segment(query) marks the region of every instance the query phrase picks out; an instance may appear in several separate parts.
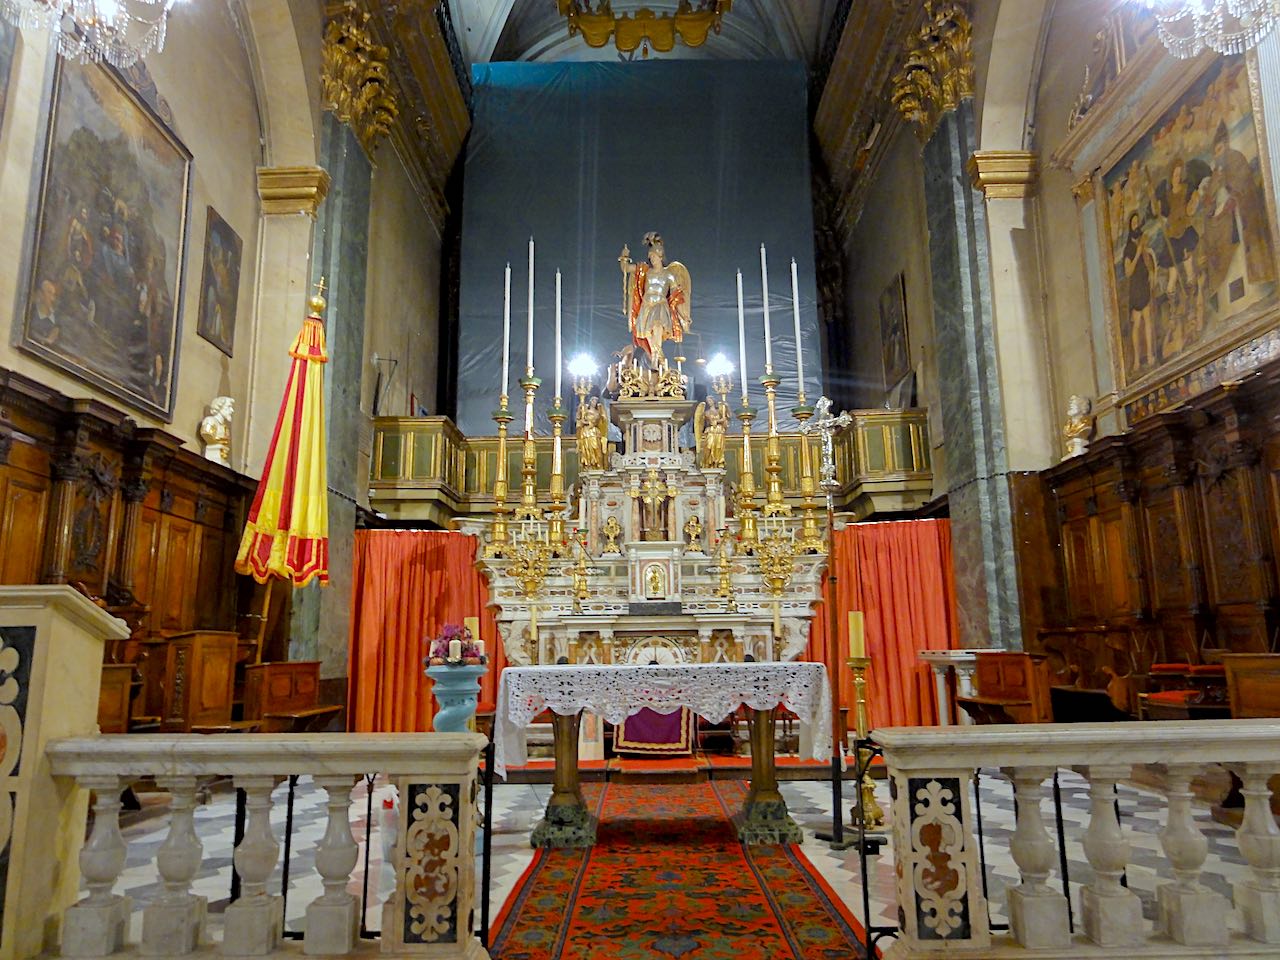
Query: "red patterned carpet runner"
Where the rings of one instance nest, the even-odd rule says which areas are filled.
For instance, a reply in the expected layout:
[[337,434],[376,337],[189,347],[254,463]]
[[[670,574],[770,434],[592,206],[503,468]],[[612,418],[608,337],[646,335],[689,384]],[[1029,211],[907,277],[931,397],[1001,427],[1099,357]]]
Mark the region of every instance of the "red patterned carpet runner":
[[498,916],[490,952],[496,960],[640,960],[645,957],[684,960],[854,960],[865,956],[860,945],[861,929],[797,847],[742,846],[730,818],[741,809],[747,787],[739,780],[674,785],[626,784],[584,785],[584,794],[600,817],[597,846],[590,850],[540,850]]

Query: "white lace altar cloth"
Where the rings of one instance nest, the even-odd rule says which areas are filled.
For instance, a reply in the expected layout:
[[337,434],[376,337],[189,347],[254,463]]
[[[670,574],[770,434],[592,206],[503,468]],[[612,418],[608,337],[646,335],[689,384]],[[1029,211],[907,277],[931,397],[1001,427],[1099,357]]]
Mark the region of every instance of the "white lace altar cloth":
[[741,705],[760,711],[783,705],[812,728],[812,759],[829,760],[831,755],[832,715],[831,694],[825,665],[816,661],[659,665],[577,665],[508,667],[501,673],[495,717],[495,772],[505,779],[507,764],[519,765],[528,761],[524,730],[544,708],[565,716],[586,710],[615,725],[646,707],[666,715],[685,706],[712,723],[721,721]]

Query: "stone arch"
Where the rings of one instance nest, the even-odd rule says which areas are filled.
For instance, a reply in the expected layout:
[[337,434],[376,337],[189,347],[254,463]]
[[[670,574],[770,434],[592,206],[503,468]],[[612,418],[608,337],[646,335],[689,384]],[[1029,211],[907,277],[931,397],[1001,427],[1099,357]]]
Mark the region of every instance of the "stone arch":
[[314,166],[318,159],[320,120],[319,89],[320,54],[323,23],[321,6],[278,0],[243,0],[242,7],[246,32],[246,44],[251,58],[263,136],[263,165],[273,167]]
[[[995,11],[995,19],[987,48],[988,58],[978,94],[979,115],[978,150],[1030,150],[1035,118],[1035,104],[1045,40],[1055,0],[1002,0]],[[975,34],[981,30],[981,12],[975,14]]]

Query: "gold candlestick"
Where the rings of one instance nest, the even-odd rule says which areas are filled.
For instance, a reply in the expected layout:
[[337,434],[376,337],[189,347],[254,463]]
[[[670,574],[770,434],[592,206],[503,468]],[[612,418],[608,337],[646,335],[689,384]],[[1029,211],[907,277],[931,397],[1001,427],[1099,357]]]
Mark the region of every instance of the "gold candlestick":
[[562,450],[562,428],[567,415],[559,396],[553,398],[553,406],[549,414],[553,427],[552,469],[549,487],[551,505],[548,511],[549,527],[549,538],[553,555],[559,557],[568,555],[564,535],[565,492]]
[[766,442],[765,468],[766,476],[766,501],[763,512],[766,517],[791,515],[791,508],[785,500],[781,478],[781,454],[780,439],[777,429],[776,406],[776,390],[781,381],[772,368],[768,367],[760,380],[765,390],[767,403],[769,430]]
[[491,541],[487,548],[488,555],[495,558],[505,556],[508,544],[507,507],[508,485],[507,462],[507,446],[508,426],[513,418],[508,408],[509,397],[505,393],[500,395],[499,409],[493,413],[492,418],[498,423],[498,447],[494,486],[494,509],[495,517],[492,528]]
[[[869,748],[859,745],[857,750],[858,766],[864,770],[859,784],[864,829],[869,830],[884,825],[884,814],[875,796],[874,785],[869,774],[869,762],[871,753]],[[855,697],[855,726],[859,744],[867,740],[869,732],[869,716],[867,706],[867,683],[866,674],[871,662],[869,657],[849,657],[847,663],[853,674]],[[853,821],[858,822],[858,807],[853,809]]]
[[814,413],[814,407],[806,403],[805,395],[802,389],[798,395],[798,405],[792,408],[792,413],[800,423],[800,492],[802,499],[802,525],[798,543],[798,551],[803,554],[822,554],[826,548],[817,524],[816,509],[816,490],[811,449],[809,443],[807,423]]
[[538,504],[536,479],[537,467],[536,443],[534,438],[533,425],[534,399],[541,382],[530,368],[525,376],[519,382],[525,394],[525,426],[522,456],[522,489],[521,502],[515,513],[515,519],[540,519],[541,512]]
[[757,414],[755,408],[748,406],[745,401],[736,413],[742,424],[743,447],[742,464],[738,487],[737,502],[739,517],[739,534],[741,538],[743,551],[749,554],[754,552],[758,537],[756,523],[756,510],[755,501],[756,491],[751,450],[751,423]]
[[724,601],[726,612],[736,612],[737,608],[732,586],[731,567],[729,556],[729,552],[732,548],[732,544],[729,538],[725,536],[726,531],[722,530],[717,548],[718,587],[715,595]]

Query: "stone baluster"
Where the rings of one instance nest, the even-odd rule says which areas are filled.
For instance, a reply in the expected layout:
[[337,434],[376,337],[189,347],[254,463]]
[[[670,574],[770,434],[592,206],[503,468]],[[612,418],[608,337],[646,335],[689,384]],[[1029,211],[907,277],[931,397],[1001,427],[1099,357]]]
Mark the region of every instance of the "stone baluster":
[[280,848],[270,825],[271,793],[277,779],[270,776],[235,777],[235,787],[245,791],[247,815],[244,836],[233,855],[234,865],[241,878],[241,896],[225,910],[225,930],[222,952],[230,956],[261,956],[271,953],[279,944],[283,923],[281,897],[267,894],[267,884],[279,856]]
[[1269,778],[1280,771],[1276,764],[1243,763],[1232,766],[1243,782],[1242,792],[1245,799],[1244,817],[1237,834],[1239,849],[1251,868],[1252,877],[1234,884],[1234,902],[1243,919],[1245,934],[1255,940],[1267,943],[1280,943],[1280,830],[1271,809],[1271,792],[1268,786]]
[[310,955],[345,955],[353,950],[359,935],[359,909],[357,900],[346,888],[358,858],[358,848],[351,831],[349,818],[350,796],[354,778],[349,775],[317,776],[314,781],[327,792],[328,821],[325,834],[318,845],[315,857],[316,868],[322,879],[324,892],[307,907],[304,952]]
[[164,885],[155,900],[144,909],[141,954],[171,956],[191,953],[201,942],[205,924],[207,900],[191,893],[190,886],[200,868],[203,848],[194,828],[194,812],[197,781],[195,775],[158,779],[158,785],[169,791],[171,798],[171,814],[168,834],[158,850],[156,863]]
[[112,954],[124,946],[131,906],[130,899],[112,892],[126,861],[127,847],[119,828],[120,796],[124,781],[118,776],[89,776],[77,778],[78,785],[94,792],[94,815],[92,832],[80,852],[78,864],[89,895],[66,911],[63,922],[62,955],[73,957],[100,957]]
[[1093,942],[1106,947],[1122,946],[1139,942],[1144,937],[1141,899],[1122,885],[1121,879],[1129,860],[1131,848],[1123,833],[1116,813],[1114,792],[1116,783],[1131,774],[1131,765],[1089,765],[1076,768],[1090,781],[1090,821],[1081,844],[1096,878],[1080,892],[1085,933]]
[[1016,827],[1010,843],[1012,856],[1021,873],[1021,884],[1008,890],[1010,927],[1017,942],[1025,948],[1051,948],[1068,946],[1070,939],[1067,899],[1060,893],[1050,889],[1046,882],[1054,865],[1055,851],[1041,814],[1042,783],[1055,772],[1052,767],[1020,766],[1004,769],[1014,785],[1017,808]]
[[1177,943],[1192,946],[1210,946],[1225,943],[1227,936],[1225,920],[1229,910],[1225,898],[1205,888],[1199,881],[1199,875],[1208,852],[1208,842],[1192,817],[1190,781],[1200,768],[1198,764],[1175,764],[1169,766],[1167,777],[1168,808],[1166,825],[1159,835],[1165,853],[1171,863],[1175,880],[1157,887],[1158,927]]

